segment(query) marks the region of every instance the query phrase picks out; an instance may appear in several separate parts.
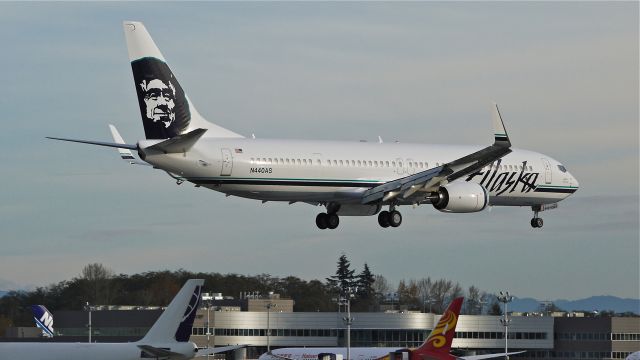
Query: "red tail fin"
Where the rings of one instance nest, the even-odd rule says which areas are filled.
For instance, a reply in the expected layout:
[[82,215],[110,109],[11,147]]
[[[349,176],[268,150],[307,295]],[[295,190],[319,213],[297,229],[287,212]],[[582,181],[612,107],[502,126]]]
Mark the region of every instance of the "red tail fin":
[[459,315],[464,298],[460,297],[454,299],[440,319],[436,326],[422,345],[418,348],[412,351],[411,360],[438,359],[447,359],[454,358],[449,354],[451,347],[452,341],[454,337]]

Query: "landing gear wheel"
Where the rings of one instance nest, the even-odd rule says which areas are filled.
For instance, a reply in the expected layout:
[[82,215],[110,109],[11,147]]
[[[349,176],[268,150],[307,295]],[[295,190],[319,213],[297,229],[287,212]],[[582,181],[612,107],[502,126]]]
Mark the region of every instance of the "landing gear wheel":
[[535,217],[531,219],[531,226],[534,228],[542,228],[544,223],[542,218]]
[[390,212],[389,213],[389,225],[392,227],[399,227],[402,222],[402,217],[401,213],[395,210],[394,210]]
[[327,228],[328,227],[328,223],[327,219],[328,215],[325,213],[319,213],[316,218],[316,224],[318,228],[323,230]]
[[387,211],[381,211],[378,216],[378,222],[381,227],[386,228],[390,226],[389,219],[389,212]]
[[338,227],[339,223],[339,218],[337,214],[333,213],[329,214],[327,214],[327,228],[332,229],[334,229]]

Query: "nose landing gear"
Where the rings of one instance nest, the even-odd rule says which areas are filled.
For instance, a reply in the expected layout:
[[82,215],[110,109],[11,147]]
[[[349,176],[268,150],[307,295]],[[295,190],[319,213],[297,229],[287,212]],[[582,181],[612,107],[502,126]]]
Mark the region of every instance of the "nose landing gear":
[[542,211],[542,206],[532,206],[532,210],[534,211],[534,216],[531,220],[530,223],[533,228],[542,228],[544,223],[542,218],[539,217],[539,212]]
[[535,217],[531,219],[531,226],[534,228],[541,228],[543,225],[543,219],[538,217]]

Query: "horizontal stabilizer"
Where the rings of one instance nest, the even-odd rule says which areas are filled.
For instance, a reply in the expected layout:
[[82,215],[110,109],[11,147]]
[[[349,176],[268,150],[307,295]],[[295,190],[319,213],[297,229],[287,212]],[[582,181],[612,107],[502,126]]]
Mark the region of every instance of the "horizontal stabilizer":
[[143,150],[146,152],[150,150],[163,152],[164,154],[170,153],[182,153],[188,151],[202,136],[208,129],[199,128],[182,135],[179,135],[161,142],[148,147]]
[[204,356],[216,354],[225,352],[232,351],[239,349],[245,348],[249,345],[234,345],[230,346],[205,348],[202,348],[197,350],[196,356]]
[[138,349],[139,348],[148,356],[155,358],[169,358],[173,356],[178,357],[183,357],[183,354],[174,352],[171,351],[166,349],[154,347],[149,345],[138,345]]
[[101,146],[118,148],[134,150],[138,150],[137,145],[124,144],[104,142],[86,140],[51,137],[45,137],[48,139],[80,143],[95,145]]

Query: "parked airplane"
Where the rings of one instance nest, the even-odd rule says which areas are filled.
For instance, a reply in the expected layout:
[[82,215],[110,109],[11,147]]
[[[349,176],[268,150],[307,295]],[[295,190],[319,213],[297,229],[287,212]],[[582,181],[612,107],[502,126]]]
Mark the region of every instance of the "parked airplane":
[[0,343],[0,360],[84,360],[88,359],[97,360],[138,360],[142,358],[147,358],[179,360],[233,350],[243,346],[234,346],[204,349],[197,349],[196,345],[188,340],[192,331],[192,327],[200,299],[201,291],[204,280],[188,280],[166,309],[145,336],[137,342],[123,343],[75,343],[41,342]]
[[[374,347],[370,348],[358,347],[350,348],[350,357],[354,360],[394,360],[398,358],[405,360],[424,360],[431,359],[435,360],[458,359],[476,360],[493,358],[522,353],[525,351],[505,353],[499,353],[457,357],[450,354],[451,347],[460,311],[464,298],[460,297],[453,300],[434,328],[421,346],[413,350],[404,348],[378,348]],[[280,348],[261,355],[258,360],[323,360],[327,359],[338,360],[347,360],[347,348]]]
[[31,307],[35,322],[37,327],[41,329],[45,337],[54,337],[53,319],[52,315],[44,305],[32,305]]
[[[205,120],[190,101],[143,24],[139,22],[124,22],[124,28],[146,139],[127,145],[115,128],[110,125],[114,143],[49,137],[56,139],[118,148],[121,157],[130,163],[151,165],[166,172],[180,184],[185,181],[230,195],[259,200],[263,202],[272,201],[302,202],[326,207],[326,211],[316,215],[316,225],[321,229],[335,229],[339,223],[339,216],[370,216],[378,214],[378,224],[383,227],[398,227],[403,219],[397,207],[404,205],[432,204],[439,212],[464,213],[481,211],[488,206],[530,206],[535,213],[530,225],[536,228],[544,226],[538,212],[551,208],[578,189],[578,182],[561,163],[542,153],[512,148],[497,105],[493,106],[494,143],[488,147],[417,144],[349,142],[336,141],[284,140],[247,138]],[[143,163],[136,159],[132,151],[136,151]]]

